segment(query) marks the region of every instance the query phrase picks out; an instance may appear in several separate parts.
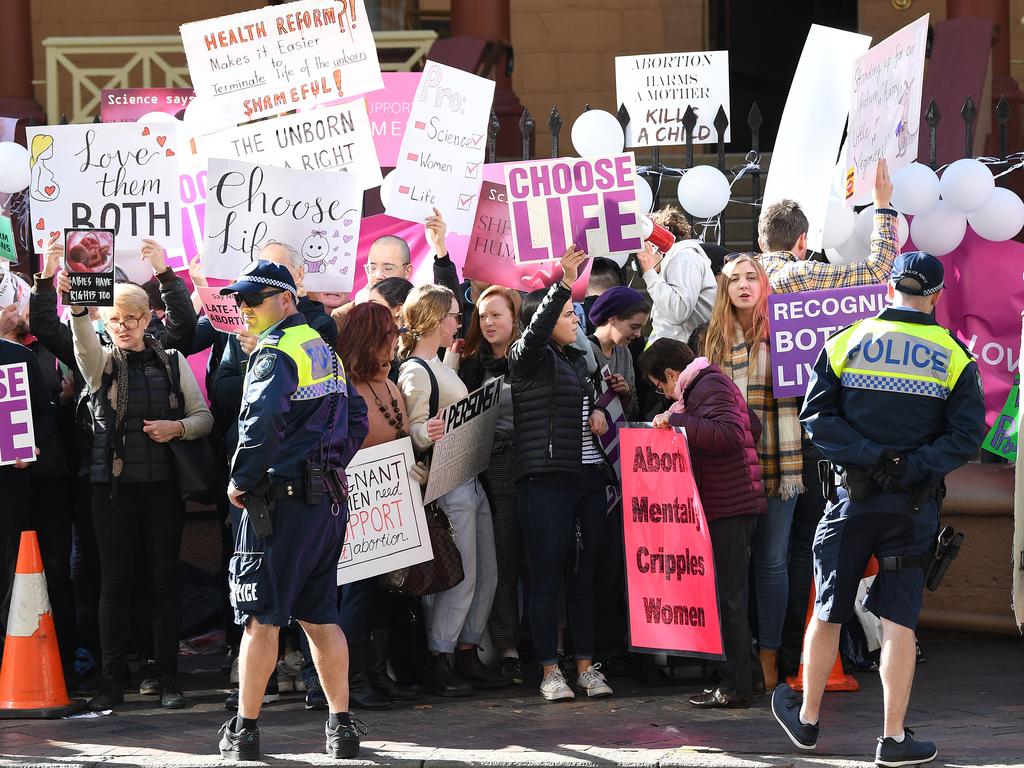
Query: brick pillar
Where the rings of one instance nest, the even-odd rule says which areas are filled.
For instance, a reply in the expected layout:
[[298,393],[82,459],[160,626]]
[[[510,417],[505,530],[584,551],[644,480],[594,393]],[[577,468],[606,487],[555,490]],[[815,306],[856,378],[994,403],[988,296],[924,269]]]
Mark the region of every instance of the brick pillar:
[[[473,37],[490,41],[511,42],[510,0],[451,0],[452,20],[452,35]],[[524,107],[512,89],[511,77],[506,74],[506,61],[503,56],[497,63],[494,75],[496,82],[494,108],[500,124],[497,146],[498,157],[517,159],[521,156],[522,147],[519,123]]]
[[0,26],[0,115],[11,117],[26,118],[34,117],[41,122],[45,122],[42,108],[35,99],[34,87],[32,83],[33,75],[32,39],[30,0],[5,0],[3,15],[3,22]]

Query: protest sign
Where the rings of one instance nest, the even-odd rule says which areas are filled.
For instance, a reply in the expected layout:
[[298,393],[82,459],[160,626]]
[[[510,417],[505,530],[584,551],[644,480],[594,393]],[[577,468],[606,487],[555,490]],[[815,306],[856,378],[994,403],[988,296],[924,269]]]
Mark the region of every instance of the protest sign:
[[413,101],[421,79],[421,72],[383,72],[383,89],[366,94],[366,106],[378,159],[381,167],[393,167],[397,165],[400,148],[406,130]]
[[236,124],[371,91],[383,87],[376,50],[363,0],[332,2],[325,0],[300,0],[291,3],[185,24],[180,29],[190,75],[197,97],[211,104],[215,113]]
[[179,117],[194,97],[194,91],[190,88],[118,88],[101,90],[100,117],[101,123],[134,122],[150,112],[162,112]]
[[338,566],[337,584],[341,585],[373,577],[395,570],[431,560],[433,556],[419,484],[408,475],[415,461],[410,437],[359,450],[345,469],[349,490],[348,504],[349,516],[345,540]]
[[257,257],[260,249],[271,241],[285,243],[299,252],[305,263],[304,287],[312,291],[348,291],[352,289],[355,264],[355,247],[359,232],[362,190],[357,178],[349,174],[327,174],[310,171],[259,166],[235,160],[210,158],[208,174],[209,195],[205,209],[203,264],[208,276],[234,280],[249,262]]
[[17,262],[18,258],[15,238],[10,217],[3,213],[0,217],[0,259],[4,259],[13,262]]
[[429,60],[420,80],[402,141],[393,180],[392,192],[385,204],[388,215],[419,222],[432,215],[435,207],[441,211],[450,231],[464,233],[470,232],[480,189],[495,82]]
[[871,37],[813,24],[809,32],[790,88],[773,151],[762,202],[762,210],[784,198],[798,202],[809,221],[808,246],[809,250],[821,250],[824,224],[836,161],[850,106],[849,96],[855,60],[869,48]]
[[64,241],[65,249],[64,268],[68,275],[70,286],[68,301],[69,306],[113,306],[115,234],[113,230],[104,229],[81,228],[64,230]]
[[855,62],[847,139],[845,202],[852,207],[854,200],[874,188],[876,162],[881,158],[887,161],[890,173],[894,173],[915,160],[918,153],[917,137],[920,125],[922,93],[929,15],[925,14],[872,48]]
[[[619,429],[626,423],[625,416],[620,398],[609,386],[605,385],[605,391],[595,400],[595,408],[600,408],[607,413],[608,430],[597,439],[602,451],[615,473],[617,482],[607,485],[606,492],[609,512],[614,510],[621,500],[621,474],[619,444]],[[607,365],[601,369],[600,374],[602,381],[612,373]]]
[[199,154],[203,156],[241,160],[262,165],[313,171],[328,170],[347,171],[358,179],[361,190],[379,186],[382,178],[364,101],[360,99],[347,103],[270,119],[216,132],[195,139]]
[[35,461],[35,443],[27,363],[21,362],[0,366],[0,466],[13,464],[18,461],[28,462]]
[[42,254],[49,236],[66,228],[110,229],[115,232],[119,249],[138,252],[144,239],[153,239],[168,249],[181,247],[181,220],[177,152],[177,129],[172,125],[110,124],[44,126],[27,129],[31,167],[30,200],[35,251]]
[[440,415],[446,427],[442,438],[434,444],[430,473],[424,498],[424,504],[433,501],[480,473],[489,465],[498,413],[498,408],[503,377],[499,377],[486,383],[463,399],[445,408]]
[[622,482],[624,538],[631,651],[658,651],[713,660],[724,659],[715,577],[715,566],[709,532],[691,466],[684,430],[629,427],[619,430],[620,452],[624,458]]
[[0,308],[6,307],[16,303],[19,307],[19,313],[24,311],[29,302],[30,288],[20,276],[8,269],[6,264],[0,263]]
[[986,437],[982,445],[984,449],[1011,462],[1016,462],[1019,427],[1019,389],[1020,377],[1018,373],[1011,388],[1009,397]]
[[219,288],[196,286],[205,313],[213,327],[217,330],[229,333],[238,333],[245,330],[245,325],[238,306],[231,296],[222,296]]
[[[697,117],[692,139],[695,144],[716,143],[719,136],[713,124],[719,107],[723,107],[728,118],[730,113],[728,51],[706,51],[689,53],[664,53],[615,57],[616,103],[625,105],[629,113],[625,147],[680,145],[686,143],[686,133],[683,122],[688,106],[693,109]],[[728,143],[731,139],[731,131],[727,126],[723,140]]]
[[881,285],[781,294],[769,295],[769,325],[771,336],[771,360],[773,368],[773,392],[776,397],[801,397],[805,395],[812,368],[827,338],[836,331],[858,320],[876,315],[888,306],[887,287]]
[[534,262],[560,258],[570,244],[574,244],[592,257],[605,256],[639,251],[643,242],[635,184],[636,177],[633,153],[589,158],[563,158],[537,163],[511,163],[506,166],[506,187],[511,214],[513,243],[517,262]]

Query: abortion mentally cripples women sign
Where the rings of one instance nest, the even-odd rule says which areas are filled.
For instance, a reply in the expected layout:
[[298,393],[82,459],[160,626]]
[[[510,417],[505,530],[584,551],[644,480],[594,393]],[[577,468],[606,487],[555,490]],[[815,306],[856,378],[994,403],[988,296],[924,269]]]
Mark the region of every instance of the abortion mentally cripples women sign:
[[692,471],[685,434],[682,430],[627,427],[618,430],[622,476],[624,540],[631,650],[664,652],[714,660],[724,659],[711,541]]
[[559,259],[572,243],[592,257],[634,252],[642,248],[643,236],[635,190],[636,173],[633,153],[612,156],[581,158],[561,158],[545,162],[507,164],[505,175],[508,202],[513,226],[513,241],[518,263]]

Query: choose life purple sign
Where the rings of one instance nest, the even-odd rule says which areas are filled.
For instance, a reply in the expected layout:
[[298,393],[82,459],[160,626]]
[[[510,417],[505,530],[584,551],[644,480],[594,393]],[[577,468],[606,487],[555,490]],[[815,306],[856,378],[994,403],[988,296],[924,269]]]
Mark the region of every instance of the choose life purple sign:
[[887,288],[884,284],[860,287],[770,295],[769,300],[769,324],[771,339],[771,360],[773,368],[773,392],[776,397],[796,397],[805,395],[813,366],[827,338],[836,331],[858,320],[876,315],[888,306]]
[[593,257],[640,251],[643,239],[639,208],[635,190],[635,162],[632,152],[618,155],[584,158],[558,158],[550,161],[507,164],[505,178],[512,223],[514,249],[518,263],[558,260],[572,243]]

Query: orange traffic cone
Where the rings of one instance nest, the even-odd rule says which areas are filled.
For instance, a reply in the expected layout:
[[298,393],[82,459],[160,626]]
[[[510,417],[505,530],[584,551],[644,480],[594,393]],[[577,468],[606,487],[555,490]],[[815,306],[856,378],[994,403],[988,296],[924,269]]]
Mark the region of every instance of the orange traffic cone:
[[[853,677],[844,672],[838,652],[834,664],[829,674],[826,685],[826,691],[847,691],[852,692],[860,690],[859,682]],[[803,691],[803,664],[802,660],[796,676],[787,677],[787,683],[796,691]],[[809,604],[805,628],[811,621],[816,594],[815,586],[812,580]],[[878,567],[877,560],[872,556],[862,577],[867,577],[878,573]]]
[[86,708],[83,700],[71,700],[67,694],[36,532],[22,531],[0,675],[0,719],[34,718],[48,719],[63,717]]

